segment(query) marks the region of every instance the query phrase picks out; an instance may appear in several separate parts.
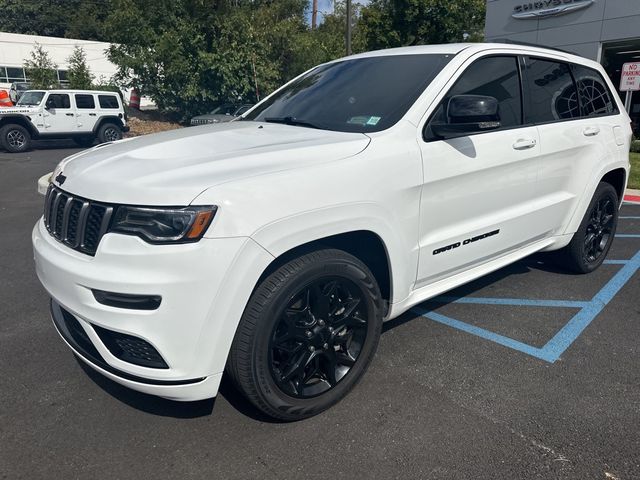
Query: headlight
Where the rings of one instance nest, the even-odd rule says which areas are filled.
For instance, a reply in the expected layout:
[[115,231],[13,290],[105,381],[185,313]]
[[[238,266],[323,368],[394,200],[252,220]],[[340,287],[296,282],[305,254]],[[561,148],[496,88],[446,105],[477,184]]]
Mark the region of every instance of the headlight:
[[217,207],[212,206],[177,208],[155,208],[124,206],[119,206],[116,210],[110,231],[120,233],[136,235],[151,243],[181,243],[198,241],[203,235],[214,217]]

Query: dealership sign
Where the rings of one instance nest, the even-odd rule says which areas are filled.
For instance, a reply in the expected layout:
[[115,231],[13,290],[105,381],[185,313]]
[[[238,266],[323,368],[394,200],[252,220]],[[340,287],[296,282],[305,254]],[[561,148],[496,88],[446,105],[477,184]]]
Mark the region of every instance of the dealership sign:
[[620,91],[636,91],[640,90],[640,62],[632,62],[628,63],[625,63],[622,68],[620,88]]
[[519,19],[528,19],[541,18],[560,15],[589,7],[596,1],[594,0],[539,0],[516,5],[512,17]]

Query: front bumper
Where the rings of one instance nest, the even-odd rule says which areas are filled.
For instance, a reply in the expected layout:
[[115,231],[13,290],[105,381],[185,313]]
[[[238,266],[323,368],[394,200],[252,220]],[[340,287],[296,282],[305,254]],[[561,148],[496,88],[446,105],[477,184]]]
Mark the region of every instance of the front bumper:
[[[216,396],[235,330],[255,282],[272,257],[249,238],[204,239],[194,244],[174,245],[151,245],[136,237],[109,233],[103,237],[94,258],[72,250],[53,239],[40,220],[34,228],[32,236],[37,276],[52,298],[52,317],[59,333],[80,358],[97,371],[119,383],[139,391],[177,400],[197,400]],[[136,337],[151,345],[161,356],[168,368],[151,368],[126,361],[114,355],[98,334],[101,329]],[[163,297],[160,306],[152,311],[108,306],[97,302],[92,290],[134,295],[155,295]],[[63,312],[73,317],[95,350],[90,352],[75,340],[65,325]]]

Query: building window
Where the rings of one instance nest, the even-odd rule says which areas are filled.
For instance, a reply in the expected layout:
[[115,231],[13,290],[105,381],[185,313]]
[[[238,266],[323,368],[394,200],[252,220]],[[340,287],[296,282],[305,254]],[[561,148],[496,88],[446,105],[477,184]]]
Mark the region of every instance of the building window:
[[25,72],[23,68],[10,67],[6,67],[6,74],[8,83],[17,82],[26,82]]

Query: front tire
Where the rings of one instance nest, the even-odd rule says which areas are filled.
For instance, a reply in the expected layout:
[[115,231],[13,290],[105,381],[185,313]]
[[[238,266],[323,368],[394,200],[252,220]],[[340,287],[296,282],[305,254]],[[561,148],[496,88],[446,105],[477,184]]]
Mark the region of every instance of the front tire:
[[559,252],[563,265],[572,271],[581,274],[593,272],[602,264],[611,246],[617,228],[619,199],[615,188],[610,184],[601,182],[598,186],[590,204],[580,225],[569,244]]
[[122,139],[122,129],[114,123],[105,123],[99,128],[98,133],[98,138],[100,143],[104,143],[116,141]]
[[382,327],[381,293],[374,277],[365,264],[355,257],[341,250],[325,249],[308,253],[287,262],[267,277],[257,286],[246,307],[232,345],[228,365],[228,371],[240,391],[260,410],[271,417],[286,421],[295,421],[315,415],[329,408],[343,398],[361,378],[371,361],[376,350]]
[[10,124],[0,128],[0,142],[5,150],[11,153],[19,153],[27,151],[31,148],[31,136],[28,130],[23,126],[15,124]]

